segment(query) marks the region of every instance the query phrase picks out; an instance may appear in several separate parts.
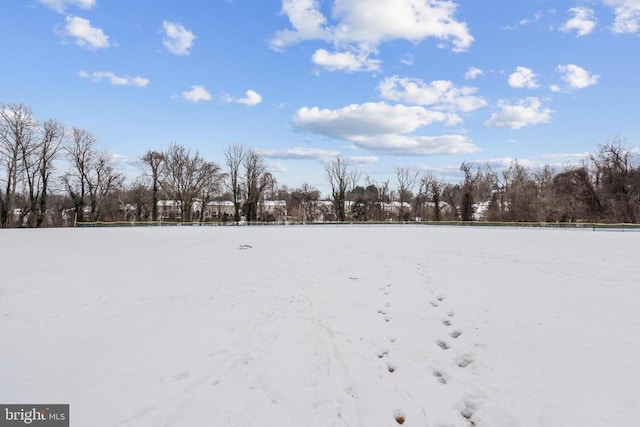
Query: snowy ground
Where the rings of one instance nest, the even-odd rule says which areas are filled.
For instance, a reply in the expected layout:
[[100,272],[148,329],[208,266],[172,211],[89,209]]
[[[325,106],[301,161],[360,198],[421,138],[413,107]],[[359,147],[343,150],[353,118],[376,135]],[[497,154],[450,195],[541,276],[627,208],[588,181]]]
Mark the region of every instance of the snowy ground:
[[572,230],[405,227],[263,227],[5,230],[0,233],[0,403],[70,403],[72,427],[132,426],[393,426],[403,419],[405,426],[638,426],[640,415],[640,233]]

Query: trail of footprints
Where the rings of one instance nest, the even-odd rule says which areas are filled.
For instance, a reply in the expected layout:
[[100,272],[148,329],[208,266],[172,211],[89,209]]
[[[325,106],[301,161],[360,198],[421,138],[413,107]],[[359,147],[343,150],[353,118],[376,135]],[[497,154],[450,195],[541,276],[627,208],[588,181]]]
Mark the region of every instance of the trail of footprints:
[[[389,323],[392,318],[389,314],[390,304],[387,300],[384,306],[384,308],[378,309],[378,314],[380,314],[385,322]],[[397,424],[404,424],[406,419],[406,414],[400,409],[396,409],[393,414],[393,417]],[[389,351],[387,347],[383,347],[375,354],[379,359],[383,359],[389,355]],[[386,364],[386,368],[389,373],[394,373],[398,368],[396,364],[389,361]],[[378,289],[386,296],[390,295],[391,285],[387,284]],[[389,343],[394,343],[397,339],[393,336],[389,338]]]
[[[449,310],[445,318],[442,319],[442,323],[446,329],[449,337],[455,340],[462,336],[463,332],[459,329],[454,328],[450,330],[453,326],[453,319],[455,316],[455,310]],[[475,406],[466,399],[464,402],[464,408],[460,411],[460,415],[469,422],[469,426],[476,426],[476,421],[474,418]],[[463,355],[456,358],[455,361],[457,367],[463,369],[469,366],[474,361],[469,355]],[[440,384],[446,385],[448,381],[446,374],[438,370],[433,370],[432,374]],[[448,342],[444,339],[439,339],[435,343],[441,350],[446,351],[451,348]],[[434,307],[438,307],[445,299],[445,295],[438,295],[435,300],[429,303]]]
[[[453,319],[455,316],[455,310],[449,310],[446,315],[442,320],[442,324],[446,327],[448,337],[455,340],[462,336],[463,332],[459,329],[449,329],[453,327]],[[472,427],[477,424],[473,418],[476,406],[465,400],[464,407],[460,412],[461,417],[467,420]],[[462,355],[455,359],[457,367],[463,369],[469,366],[474,360],[468,355]],[[431,372],[434,377],[440,384],[445,385],[448,383],[447,374],[439,370],[435,369]],[[386,302],[384,308],[379,309],[378,312],[386,323],[390,322],[392,318],[389,314],[390,303]],[[402,410],[398,409],[392,414],[397,424],[404,424],[406,420],[406,415]],[[434,343],[443,351],[447,351],[451,349],[449,343],[444,339],[439,339]],[[445,301],[445,295],[439,295],[429,303],[432,307],[437,308]],[[375,355],[380,359],[386,358],[389,354],[389,349],[383,346]],[[393,373],[398,369],[397,365],[389,361],[386,366],[388,372]],[[389,284],[378,288],[386,296],[390,295],[391,285]],[[392,343],[396,341],[395,336],[388,339]]]

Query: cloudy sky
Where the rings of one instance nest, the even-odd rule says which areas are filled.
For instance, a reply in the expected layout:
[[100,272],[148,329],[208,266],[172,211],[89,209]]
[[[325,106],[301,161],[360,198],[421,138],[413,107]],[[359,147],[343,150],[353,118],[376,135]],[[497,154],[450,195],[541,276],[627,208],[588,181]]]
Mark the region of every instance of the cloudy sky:
[[393,178],[396,165],[431,171],[453,180],[461,161],[499,164],[513,158],[530,165],[569,163],[618,135],[630,145],[640,145],[640,86],[637,79],[640,62],[640,0],[455,0],[183,0],[179,2],[83,0],[2,0],[0,35],[0,101],[30,104],[38,119],[58,118],[62,123],[92,131],[102,145],[135,174],[134,161],[149,149],[165,149],[172,141],[197,149],[209,159],[223,163],[223,149],[235,141],[262,151],[280,183],[295,187],[306,182],[326,191],[322,162],[341,154],[366,174],[379,181]]

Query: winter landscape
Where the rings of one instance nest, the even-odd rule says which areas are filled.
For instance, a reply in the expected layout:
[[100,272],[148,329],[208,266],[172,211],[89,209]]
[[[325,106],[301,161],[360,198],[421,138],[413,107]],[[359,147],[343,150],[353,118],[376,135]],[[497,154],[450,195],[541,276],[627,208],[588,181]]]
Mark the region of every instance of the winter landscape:
[[640,233],[611,231],[412,226],[160,227],[117,229],[4,230],[0,233],[3,279],[0,288],[0,403],[70,403],[72,426],[319,426],[635,426],[640,418],[640,341],[640,288]]

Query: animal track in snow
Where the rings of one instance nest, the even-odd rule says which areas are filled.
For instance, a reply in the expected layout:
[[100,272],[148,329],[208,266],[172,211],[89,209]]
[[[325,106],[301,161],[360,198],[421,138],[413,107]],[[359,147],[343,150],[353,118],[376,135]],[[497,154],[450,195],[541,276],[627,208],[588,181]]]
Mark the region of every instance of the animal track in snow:
[[442,349],[445,350],[449,349],[449,347],[447,343],[443,341],[440,340],[435,343]]
[[454,317],[455,313],[453,310],[451,310],[446,314],[450,317]]
[[445,319],[441,322],[446,326],[451,326],[451,321],[447,319]]
[[388,355],[389,352],[388,349],[383,347],[377,352],[377,356],[378,358],[382,358]]
[[387,315],[385,315],[384,318],[385,322],[388,322],[386,323],[390,322],[391,318],[391,316]]
[[459,330],[455,330],[450,333],[450,336],[455,339],[459,337],[463,333]]
[[405,412],[399,409],[395,411],[394,412],[394,418],[397,423],[403,425],[406,419]]
[[391,373],[395,372],[397,370],[397,366],[395,364],[391,363],[387,363],[387,370]]
[[240,250],[245,250],[253,248],[253,246],[251,245],[245,244],[241,244],[243,245],[239,245],[238,248]]
[[460,358],[457,364],[457,366],[461,368],[465,368],[473,362],[473,358],[472,360],[470,357],[462,356],[464,357]]
[[447,384],[447,381],[443,374],[439,371],[434,371],[433,374],[436,379],[442,384]]
[[431,301],[430,304],[431,305],[434,307],[438,307],[439,303],[438,305],[438,302],[434,301]]
[[443,301],[445,297],[443,295],[439,295],[437,298],[437,300],[441,302]]
[[469,422],[470,426],[476,426],[476,421],[473,419],[474,413],[476,409],[476,405],[468,401],[465,401],[464,405],[465,405],[463,409],[460,412],[461,416],[467,420]]
[[185,371],[177,373],[173,377],[173,381],[176,382],[186,378],[189,376],[189,373]]

